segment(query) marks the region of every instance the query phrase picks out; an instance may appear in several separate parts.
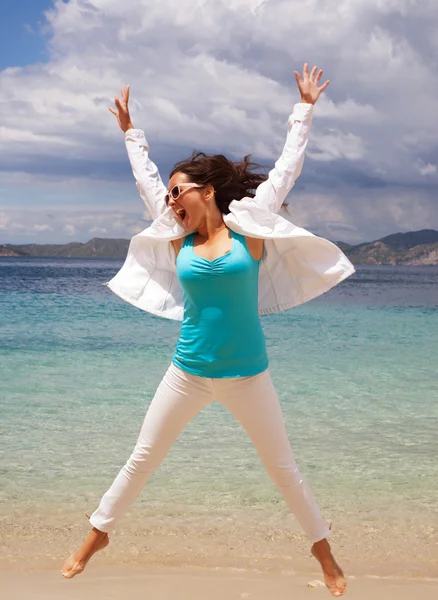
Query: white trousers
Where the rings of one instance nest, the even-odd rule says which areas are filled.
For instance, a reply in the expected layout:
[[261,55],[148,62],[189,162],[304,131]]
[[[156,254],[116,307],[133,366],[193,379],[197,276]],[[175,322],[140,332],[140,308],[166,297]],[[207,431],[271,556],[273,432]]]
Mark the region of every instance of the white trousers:
[[319,541],[329,535],[329,524],[322,516],[308,484],[299,470],[290,446],[279,400],[268,369],[256,375],[232,378],[206,378],[188,373],[171,363],[158,387],[146,414],[136,445],[129,459],[119,472],[110,488],[103,496],[98,507],[89,519],[91,524],[100,531],[110,532],[119,518],[138,495],[150,477],[161,463],[174,442],[185,427],[205,407],[215,399],[225,406],[243,426],[250,437],[268,473],[311,542]]

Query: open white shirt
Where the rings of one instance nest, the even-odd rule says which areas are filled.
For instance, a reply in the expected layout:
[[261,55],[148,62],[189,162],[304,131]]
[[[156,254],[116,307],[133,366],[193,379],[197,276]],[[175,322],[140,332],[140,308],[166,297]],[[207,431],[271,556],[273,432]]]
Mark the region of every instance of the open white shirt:
[[[230,213],[222,216],[226,226],[243,235],[264,239],[264,249],[259,271],[258,304],[260,315],[277,312],[302,304],[324,293],[354,273],[356,269],[339,247],[332,242],[295,225],[291,221],[288,205],[282,204],[301,172],[313,114],[313,104],[296,103],[289,118],[287,138],[282,152],[267,180],[258,186],[255,197],[232,201],[229,206]],[[167,190],[162,181],[156,166],[149,158],[149,148],[143,129],[130,129],[125,132],[125,143],[138,190],[153,220],[151,225],[131,239],[126,258],[122,267],[112,279],[104,284],[122,299],[143,310],[161,317],[182,321],[184,312],[183,296],[176,272],[176,255],[171,241],[192,233],[180,225],[172,208],[167,206],[164,199]]]

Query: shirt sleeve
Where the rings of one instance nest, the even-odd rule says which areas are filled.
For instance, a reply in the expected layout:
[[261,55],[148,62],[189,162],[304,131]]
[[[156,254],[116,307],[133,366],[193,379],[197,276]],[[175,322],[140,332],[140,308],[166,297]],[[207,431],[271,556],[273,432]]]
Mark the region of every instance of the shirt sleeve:
[[294,105],[293,111],[288,120],[288,131],[285,144],[280,157],[276,162],[274,168],[269,172],[268,179],[257,187],[254,199],[260,207],[266,208],[272,212],[278,213],[287,195],[292,188],[302,169],[312,121],[314,105],[301,102]]
[[129,159],[138,190],[153,221],[168,209],[165,201],[165,197],[167,190],[162,181],[157,166],[149,159],[149,146],[143,130],[139,129],[130,129],[125,132],[125,143],[127,150]]

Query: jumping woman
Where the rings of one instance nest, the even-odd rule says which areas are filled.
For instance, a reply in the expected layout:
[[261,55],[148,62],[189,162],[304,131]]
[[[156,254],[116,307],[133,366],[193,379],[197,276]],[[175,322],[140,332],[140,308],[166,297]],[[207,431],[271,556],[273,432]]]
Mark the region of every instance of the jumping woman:
[[288,133],[282,154],[268,175],[254,172],[257,165],[246,157],[238,164],[223,156],[194,152],[189,159],[178,163],[171,173],[168,188],[164,186],[156,166],[149,158],[149,148],[143,130],[133,128],[128,108],[129,85],[121,90],[121,100],[115,98],[116,109],[110,108],[125,134],[125,143],[138,190],[153,220],[149,227],[132,238],[123,267],[106,285],[122,299],[157,316],[182,321],[179,339],[172,360],[151,401],[133,452],[88,520],[92,526],[83,544],[65,562],[61,575],[71,578],[82,572],[92,555],[109,544],[109,533],[158,467],[181,432],[202,409],[215,400],[223,404],[245,428],[270,476],[308,537],[313,555],[321,565],[326,585],[334,596],[342,596],[346,589],[346,578],[334,557],[327,539],[330,529],[299,469],[290,446],[279,400],[270,375],[264,337],[259,316],[284,310],[303,303],[325,292],[355,272],[353,265],[335,244],[293,224],[284,201],[301,171],[315,103],[330,81],[318,86],[323,72],[305,63],[302,74],[294,71],[301,97],[288,120]]

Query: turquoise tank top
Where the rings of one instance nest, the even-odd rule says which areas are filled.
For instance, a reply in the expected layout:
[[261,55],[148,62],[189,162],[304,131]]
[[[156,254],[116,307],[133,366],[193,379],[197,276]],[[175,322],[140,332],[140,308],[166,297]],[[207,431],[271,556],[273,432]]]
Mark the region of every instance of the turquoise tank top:
[[257,261],[251,256],[244,236],[229,229],[232,240],[232,248],[230,252],[211,261],[196,254],[193,245],[197,231],[186,236],[177,257],[176,266],[177,275],[183,292],[184,306],[184,314],[178,342],[172,360],[175,365],[188,372],[199,376],[213,378],[237,377],[254,375],[263,371],[269,366],[264,336],[258,313],[258,276],[261,259]]

